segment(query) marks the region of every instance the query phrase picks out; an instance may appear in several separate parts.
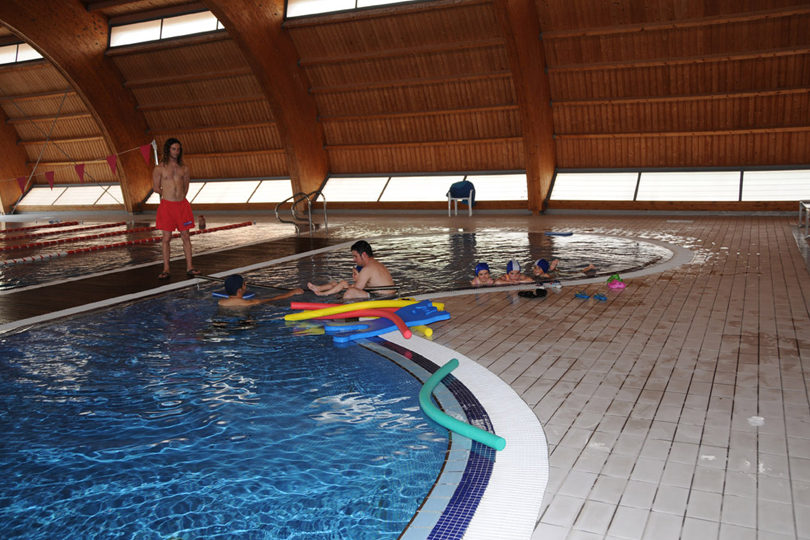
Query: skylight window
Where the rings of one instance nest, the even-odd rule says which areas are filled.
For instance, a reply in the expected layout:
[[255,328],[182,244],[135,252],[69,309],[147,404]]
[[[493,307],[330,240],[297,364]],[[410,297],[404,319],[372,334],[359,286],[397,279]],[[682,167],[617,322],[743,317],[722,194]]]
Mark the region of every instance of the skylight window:
[[0,64],[8,64],[33,60],[42,58],[42,55],[26,43],[20,43],[18,44],[8,45],[0,47]]
[[166,39],[195,34],[210,32],[223,29],[222,25],[209,10],[195,13],[111,27],[110,34],[110,47],[115,47],[157,40]]
[[343,11],[355,9],[407,2],[414,0],[288,0],[286,16],[290,18],[339,11]]

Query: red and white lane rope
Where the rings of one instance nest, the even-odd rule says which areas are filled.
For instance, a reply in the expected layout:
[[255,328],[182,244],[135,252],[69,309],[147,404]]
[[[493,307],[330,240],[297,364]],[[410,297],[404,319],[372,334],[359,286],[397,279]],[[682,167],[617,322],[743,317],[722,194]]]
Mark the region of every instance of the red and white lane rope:
[[[20,263],[31,262],[67,256],[69,255],[116,248],[140,244],[161,242],[163,236],[158,236],[104,245],[94,246],[61,252],[19,258],[0,261],[0,266],[7,266]],[[253,225],[252,221],[217,227],[210,227],[206,229],[190,231],[190,235],[204,234],[224,230],[238,228]],[[174,233],[173,238],[179,237],[180,233]]]
[[52,228],[70,226],[78,225],[81,223],[78,221],[70,221],[68,222],[51,223],[40,225],[25,227],[14,228],[4,229],[0,230],[0,234],[14,233],[44,228]]
[[135,228],[83,236],[61,239],[10,246],[0,247],[0,251],[9,251],[43,247],[67,243],[71,243],[75,242],[126,234],[153,231],[157,227],[142,227],[140,228]]
[[122,226],[126,225],[128,222],[116,222],[118,223],[103,224],[99,225],[82,227],[73,229],[65,230],[41,232],[2,238],[0,241],[6,241],[19,240],[29,238],[34,238],[53,235],[71,233],[89,230]]

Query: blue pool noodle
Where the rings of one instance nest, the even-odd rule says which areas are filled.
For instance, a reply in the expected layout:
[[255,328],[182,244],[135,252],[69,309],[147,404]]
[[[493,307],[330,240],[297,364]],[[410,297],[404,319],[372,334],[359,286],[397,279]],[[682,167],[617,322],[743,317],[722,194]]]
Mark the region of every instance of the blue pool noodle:
[[456,419],[443,412],[434,405],[431,399],[432,392],[445,376],[459,366],[459,361],[453,358],[433,374],[424,384],[419,394],[419,404],[423,411],[431,420],[448,429],[499,451],[505,448],[506,442],[504,438],[491,433]]

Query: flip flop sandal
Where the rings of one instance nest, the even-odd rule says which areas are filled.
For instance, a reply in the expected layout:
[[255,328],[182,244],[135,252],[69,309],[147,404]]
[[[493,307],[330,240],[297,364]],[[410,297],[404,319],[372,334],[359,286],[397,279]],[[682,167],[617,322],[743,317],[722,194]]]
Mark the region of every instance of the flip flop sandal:
[[599,301],[607,301],[607,297],[605,295],[597,293],[592,297]]
[[575,295],[576,298],[585,299],[589,299],[590,297],[590,295],[589,295],[583,291],[578,291]]
[[169,272],[161,272],[158,276],[158,280],[166,280],[170,279],[171,276]]
[[186,272],[187,276],[191,277],[195,277],[201,275],[201,272],[195,268],[192,268]]

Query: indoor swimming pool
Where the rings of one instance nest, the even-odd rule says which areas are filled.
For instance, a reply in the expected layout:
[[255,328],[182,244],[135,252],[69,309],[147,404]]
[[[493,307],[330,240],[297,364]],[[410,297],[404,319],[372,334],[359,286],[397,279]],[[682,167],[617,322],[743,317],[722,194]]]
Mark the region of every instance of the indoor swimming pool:
[[280,319],[283,309],[265,305],[246,314],[218,309],[209,292],[192,289],[3,336],[0,343],[0,426],[4,436],[0,498],[0,533],[7,539],[217,539],[328,539],[397,538],[434,485],[444,465],[448,447],[448,432],[423,418],[416,398],[422,383],[406,364],[400,365],[364,347],[336,348],[328,336],[298,335]]

